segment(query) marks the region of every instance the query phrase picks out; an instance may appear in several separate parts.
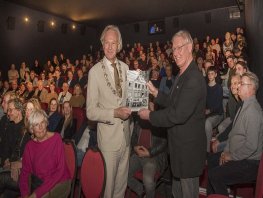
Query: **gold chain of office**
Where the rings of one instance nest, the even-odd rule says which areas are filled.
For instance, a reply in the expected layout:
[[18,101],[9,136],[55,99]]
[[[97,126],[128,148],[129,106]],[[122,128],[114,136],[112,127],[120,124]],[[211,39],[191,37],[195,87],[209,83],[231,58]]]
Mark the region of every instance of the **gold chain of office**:
[[[104,73],[104,77],[106,81],[107,86],[110,88],[113,94],[119,97],[119,94],[118,96],[116,88],[113,88],[113,87],[109,80],[108,75],[107,73],[106,75],[106,69],[104,64],[102,60],[101,59],[102,68]],[[121,84],[123,82],[122,78],[122,74],[121,63],[120,65],[119,61],[117,61],[118,65],[117,63],[119,70],[119,78]]]

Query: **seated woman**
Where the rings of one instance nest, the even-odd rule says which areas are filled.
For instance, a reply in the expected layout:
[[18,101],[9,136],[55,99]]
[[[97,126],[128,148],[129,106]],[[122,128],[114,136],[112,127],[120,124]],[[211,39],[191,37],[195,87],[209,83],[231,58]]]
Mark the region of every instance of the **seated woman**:
[[36,109],[40,110],[42,108],[41,107],[38,100],[33,98],[32,97],[25,105],[25,120],[24,118],[25,127],[21,130],[22,136],[17,139],[14,151],[10,157],[5,163],[5,167],[9,167],[4,169],[7,171],[2,172],[0,175],[0,190],[1,198],[8,198],[15,197],[19,196],[19,192],[18,181],[20,170],[22,167],[22,163],[21,158],[23,154],[25,146],[27,143],[31,138],[31,134],[28,129],[28,119],[31,114],[31,112],[35,110]]
[[52,132],[55,132],[62,117],[62,116],[58,111],[58,104],[57,99],[53,98],[50,101],[49,105],[48,116],[48,130]]
[[55,90],[55,83],[53,82],[51,82],[49,86],[50,91],[46,96],[45,104],[46,103],[50,103],[50,100],[53,98],[57,99],[58,97],[58,95]]
[[85,98],[82,93],[82,89],[80,85],[78,84],[77,83],[74,87],[74,90],[73,95],[70,100],[70,103],[72,107],[80,107],[82,108],[85,103]]
[[[47,129],[47,124],[48,122],[46,113],[42,110],[34,110],[29,117],[29,129],[33,135],[33,139],[28,142],[25,148],[22,161],[22,168],[19,183],[19,185],[22,197],[42,197],[47,198],[45,197],[53,198],[58,197],[63,198],[67,198],[70,192],[70,176],[66,161],[62,140],[59,134],[50,132]],[[30,191],[29,180],[31,174],[31,193]],[[39,181],[36,184],[35,181]]]
[[63,117],[60,121],[56,130],[55,131],[60,133],[62,137],[63,138],[67,139],[71,139],[74,133],[76,132],[77,120],[73,118],[72,109],[72,108],[69,102],[67,101],[68,102],[64,102],[62,108]]

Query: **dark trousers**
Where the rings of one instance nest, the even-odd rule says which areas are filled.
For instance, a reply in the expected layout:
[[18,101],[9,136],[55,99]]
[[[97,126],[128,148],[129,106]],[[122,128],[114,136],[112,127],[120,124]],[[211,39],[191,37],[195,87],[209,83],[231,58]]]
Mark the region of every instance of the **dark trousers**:
[[174,198],[198,198],[199,196],[199,177],[196,177],[192,178],[173,178],[172,189],[172,193]]
[[[207,194],[220,194],[228,196],[228,192],[227,189],[228,185],[238,184],[252,182],[256,180],[257,176],[258,168],[260,160],[250,160],[230,161],[228,162],[223,165],[219,166],[219,162],[220,154],[217,154],[210,157],[208,157],[208,179]],[[216,167],[216,163],[217,161],[217,165]]]
[[13,180],[11,177],[11,173],[9,172],[3,172],[1,173],[0,174],[0,197],[3,198],[15,198],[19,196],[20,195],[19,186],[18,188],[18,183],[14,181]]

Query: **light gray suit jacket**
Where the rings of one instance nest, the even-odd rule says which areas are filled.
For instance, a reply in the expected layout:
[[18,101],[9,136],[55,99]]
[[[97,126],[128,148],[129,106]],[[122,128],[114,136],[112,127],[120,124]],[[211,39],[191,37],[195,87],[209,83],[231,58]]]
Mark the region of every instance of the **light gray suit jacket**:
[[[120,149],[123,144],[129,147],[131,138],[130,121],[128,120],[124,121],[118,118],[114,118],[114,109],[125,105],[125,86],[127,75],[128,66],[124,63],[118,60],[116,61],[121,64],[122,76],[122,80],[121,84],[122,90],[122,98],[121,98],[114,94],[110,87],[108,86],[104,75],[107,75],[112,88],[116,91],[115,87],[115,83],[106,64],[106,58],[104,57],[102,61],[105,67],[105,73],[102,67],[102,63],[100,62],[93,66],[89,72],[87,92],[86,111],[88,119],[95,121],[98,121],[97,135],[98,143],[99,148],[103,151],[116,151]],[[118,63],[117,66],[118,69]]]
[[245,159],[256,160],[260,160],[263,148],[263,119],[262,110],[255,96],[253,96],[244,101],[241,111],[236,115],[233,123],[233,127],[230,133],[228,138],[226,147],[225,147],[224,151],[230,152],[231,156],[233,160],[241,160]]

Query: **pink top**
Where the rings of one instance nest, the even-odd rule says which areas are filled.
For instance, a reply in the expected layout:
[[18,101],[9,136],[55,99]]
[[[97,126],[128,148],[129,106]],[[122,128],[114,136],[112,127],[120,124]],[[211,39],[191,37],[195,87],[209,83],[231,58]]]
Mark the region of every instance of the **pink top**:
[[70,180],[70,176],[66,161],[64,149],[61,137],[58,133],[54,133],[54,135],[48,139],[42,142],[37,142],[30,140],[26,145],[22,160],[22,168],[20,176],[19,184],[22,197],[27,196],[31,194],[29,190],[30,190],[28,183],[29,177],[31,173],[38,177],[43,181],[42,185],[35,190],[36,198],[41,197],[48,192],[57,184],[65,181]]

